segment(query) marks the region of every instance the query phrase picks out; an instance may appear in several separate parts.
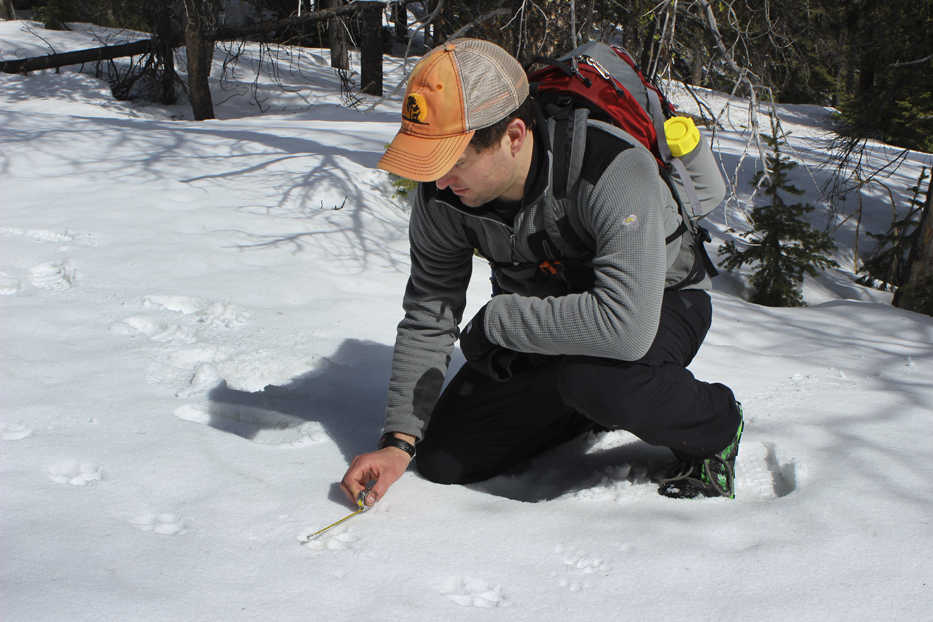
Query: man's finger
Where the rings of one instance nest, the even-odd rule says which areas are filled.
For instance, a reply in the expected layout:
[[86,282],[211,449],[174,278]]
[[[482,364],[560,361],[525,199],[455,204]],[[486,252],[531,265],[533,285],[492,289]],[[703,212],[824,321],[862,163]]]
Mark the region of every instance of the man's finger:
[[347,497],[350,502],[355,502],[356,497],[353,491],[349,485],[345,481],[341,483],[341,488]]
[[358,458],[353,461],[350,468],[345,475],[341,483],[342,488],[352,503],[356,503],[360,491],[363,490],[365,477],[363,475],[363,469],[359,468]]
[[365,499],[365,503],[367,506],[371,506],[383,497],[389,485],[388,483],[380,485],[379,480],[376,480],[370,491],[369,490]]

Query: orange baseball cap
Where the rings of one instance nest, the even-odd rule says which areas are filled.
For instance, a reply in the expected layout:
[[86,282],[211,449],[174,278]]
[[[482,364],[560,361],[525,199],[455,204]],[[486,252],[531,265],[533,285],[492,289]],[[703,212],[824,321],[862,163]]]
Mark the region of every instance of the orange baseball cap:
[[520,63],[501,47],[485,40],[464,38],[454,40],[433,49],[416,65],[409,79],[403,104],[401,128],[379,162],[378,167],[402,177],[421,182],[437,180],[450,170],[466,149],[475,131],[492,125],[505,118],[522,104],[529,92],[527,77]]

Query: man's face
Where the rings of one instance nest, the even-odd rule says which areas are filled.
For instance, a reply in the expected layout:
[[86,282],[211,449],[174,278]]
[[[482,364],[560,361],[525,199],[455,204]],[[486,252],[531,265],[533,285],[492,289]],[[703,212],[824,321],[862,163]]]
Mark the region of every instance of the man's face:
[[449,189],[457,195],[463,205],[470,207],[479,207],[506,194],[516,184],[516,161],[510,154],[510,142],[507,135],[499,143],[483,151],[478,151],[472,146],[468,146],[465,152],[449,172],[435,182],[439,190]]

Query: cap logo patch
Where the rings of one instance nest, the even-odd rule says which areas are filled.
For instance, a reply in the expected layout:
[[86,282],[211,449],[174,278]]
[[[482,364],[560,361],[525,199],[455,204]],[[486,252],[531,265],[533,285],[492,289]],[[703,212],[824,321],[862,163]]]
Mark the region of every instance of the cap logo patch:
[[427,106],[425,98],[422,94],[415,93],[407,96],[402,115],[403,119],[416,124],[427,124]]

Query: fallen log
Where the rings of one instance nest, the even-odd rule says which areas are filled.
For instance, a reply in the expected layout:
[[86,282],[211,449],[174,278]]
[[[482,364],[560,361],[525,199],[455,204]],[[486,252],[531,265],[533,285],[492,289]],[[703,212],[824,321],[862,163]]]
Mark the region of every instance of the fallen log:
[[[71,65],[106,60],[150,52],[156,49],[157,43],[153,38],[128,43],[20,59],[0,61],[0,72],[9,73],[22,73]],[[301,16],[265,22],[243,27],[229,28],[224,26],[203,34],[204,40],[225,41],[246,38],[277,30],[334,18],[372,9],[381,10],[382,2],[356,2],[355,3],[334,9],[321,10]],[[173,47],[178,47],[184,44],[184,40],[180,38],[176,41],[167,42]],[[381,58],[381,49],[374,53]]]
[[[382,69],[381,14],[385,2],[371,1],[357,1],[345,6],[317,11],[301,16],[259,23],[244,27],[232,28],[222,27],[200,34],[204,42],[228,41],[247,38],[282,29],[353,14],[362,14],[367,23],[362,49],[362,59],[361,84],[363,92],[382,95]],[[180,36],[178,40],[166,41],[155,38],[115,45],[22,59],[0,61],[0,73],[20,73],[112,59],[140,54],[154,53],[160,45],[178,47],[186,43]]]
[[0,61],[0,72],[9,73],[22,73],[39,70],[56,68],[64,66],[108,60],[133,55],[149,53],[156,49],[157,41],[153,39],[146,39],[128,43],[47,55],[43,56],[4,61]]

